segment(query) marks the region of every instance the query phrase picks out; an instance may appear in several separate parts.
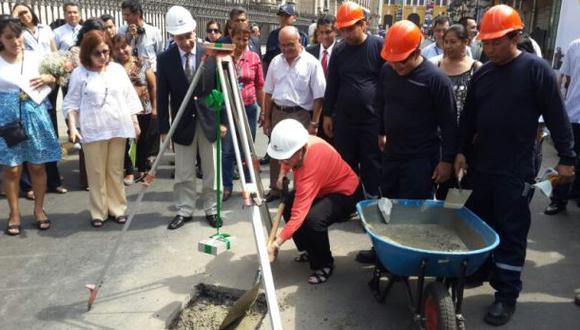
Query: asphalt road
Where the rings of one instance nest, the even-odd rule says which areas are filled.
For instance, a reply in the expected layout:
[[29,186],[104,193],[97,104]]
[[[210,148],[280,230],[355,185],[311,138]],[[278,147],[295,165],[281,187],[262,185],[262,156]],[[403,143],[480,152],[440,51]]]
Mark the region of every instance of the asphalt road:
[[[65,195],[48,194],[45,208],[53,223],[52,230],[40,232],[33,227],[32,202],[20,199],[25,233],[18,238],[0,234],[0,329],[160,329],[165,327],[191,295],[195,284],[205,283],[244,290],[251,287],[258,263],[249,214],[241,208],[241,200],[238,193],[224,205],[225,232],[235,236],[232,249],[215,257],[197,252],[197,243],[215,232],[205,221],[201,212],[197,212],[194,221],[175,231],[168,231],[165,227],[175,212],[172,202],[172,182],[169,178],[170,168],[166,158],[154,186],[150,188],[93,308],[90,312],[85,311],[88,292],[83,285],[94,282],[121,228],[116,223],[106,223],[103,229],[92,228],[89,223],[88,194],[79,190],[77,156],[69,155],[61,165],[66,185],[71,191]],[[285,329],[411,329],[412,323],[405,294],[401,286],[396,287],[383,305],[375,301],[367,285],[373,270],[353,261],[357,251],[369,247],[370,242],[357,220],[332,226],[331,243],[337,266],[328,283],[316,286],[307,284],[308,266],[294,262],[295,250],[293,244],[286,244],[273,268],[275,281]],[[580,307],[573,305],[573,291],[580,287],[580,209],[571,202],[567,212],[552,217],[541,214],[548,200],[537,193],[532,203],[533,224],[530,232],[527,261],[523,276],[524,287],[514,318],[504,329],[580,329]],[[489,329],[482,321],[486,307],[493,301],[493,292],[488,285],[465,291],[464,313],[467,329]],[[555,151],[545,144],[545,166],[555,166]],[[5,227],[9,210],[3,198],[0,202],[0,227]],[[127,190],[132,208],[139,186],[131,186]],[[258,138],[258,150],[265,150],[265,139],[261,134]],[[267,178],[267,170],[264,166],[261,177]],[[239,192],[239,182],[234,188]]]

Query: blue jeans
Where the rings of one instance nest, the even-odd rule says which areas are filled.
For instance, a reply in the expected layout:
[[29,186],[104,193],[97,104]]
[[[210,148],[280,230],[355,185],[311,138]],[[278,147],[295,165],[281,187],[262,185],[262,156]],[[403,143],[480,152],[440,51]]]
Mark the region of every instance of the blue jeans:
[[[235,156],[233,142],[230,129],[222,140],[222,173],[224,190],[228,190],[232,191],[233,187],[233,175]],[[257,125],[257,113],[258,107],[255,103],[250,105],[246,105],[245,108],[253,140],[255,140]],[[249,178],[249,172],[245,169],[244,171],[246,178]],[[243,159],[243,153],[242,155],[242,161]]]

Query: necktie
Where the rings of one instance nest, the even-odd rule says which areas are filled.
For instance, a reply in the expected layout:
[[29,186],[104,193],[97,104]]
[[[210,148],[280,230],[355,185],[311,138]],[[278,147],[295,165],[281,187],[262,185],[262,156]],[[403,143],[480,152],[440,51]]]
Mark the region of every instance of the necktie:
[[192,82],[191,81],[193,77],[193,71],[190,62],[191,53],[187,53],[183,56],[185,56],[185,67],[184,72],[188,82]]
[[327,50],[323,50],[323,55],[321,61],[321,63],[325,76],[327,72],[328,60],[328,54]]

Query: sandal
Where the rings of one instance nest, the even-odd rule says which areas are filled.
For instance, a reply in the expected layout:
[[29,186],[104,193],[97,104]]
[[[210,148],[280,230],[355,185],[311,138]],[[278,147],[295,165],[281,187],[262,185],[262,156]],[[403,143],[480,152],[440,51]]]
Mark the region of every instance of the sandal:
[[11,236],[16,236],[21,234],[21,225],[19,224],[9,224],[6,229],[5,233]]
[[102,227],[104,223],[103,220],[99,219],[92,219],[91,221],[91,225],[96,228],[98,228]]
[[333,266],[327,266],[329,267],[324,267],[321,269],[315,271],[309,276],[308,280],[307,280],[309,284],[315,285],[325,283],[333,273]]
[[37,220],[36,223],[37,228],[42,231],[50,229],[51,225],[51,223],[49,219],[44,219],[46,220]]
[[25,197],[27,199],[33,201],[35,200],[35,196],[34,191],[30,190],[31,191],[26,192]]
[[310,261],[308,253],[305,251],[301,251],[298,256],[294,258],[294,261],[299,263],[303,263],[308,262]]
[[116,217],[112,220],[119,224],[125,224],[127,221],[127,216],[123,215],[123,216]]

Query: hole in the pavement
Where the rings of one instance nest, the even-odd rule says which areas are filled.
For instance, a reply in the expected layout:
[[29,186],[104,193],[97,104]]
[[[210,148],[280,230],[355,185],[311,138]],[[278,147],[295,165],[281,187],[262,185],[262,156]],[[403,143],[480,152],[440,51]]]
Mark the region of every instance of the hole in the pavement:
[[[169,329],[173,330],[190,329],[218,329],[223,321],[226,317],[230,308],[235,302],[246,291],[242,290],[211,285],[200,283],[195,288],[195,292],[192,298],[171,323]],[[248,311],[245,316],[229,327],[227,329],[260,329],[267,313],[267,306],[266,299],[263,293],[260,293],[256,301]]]

